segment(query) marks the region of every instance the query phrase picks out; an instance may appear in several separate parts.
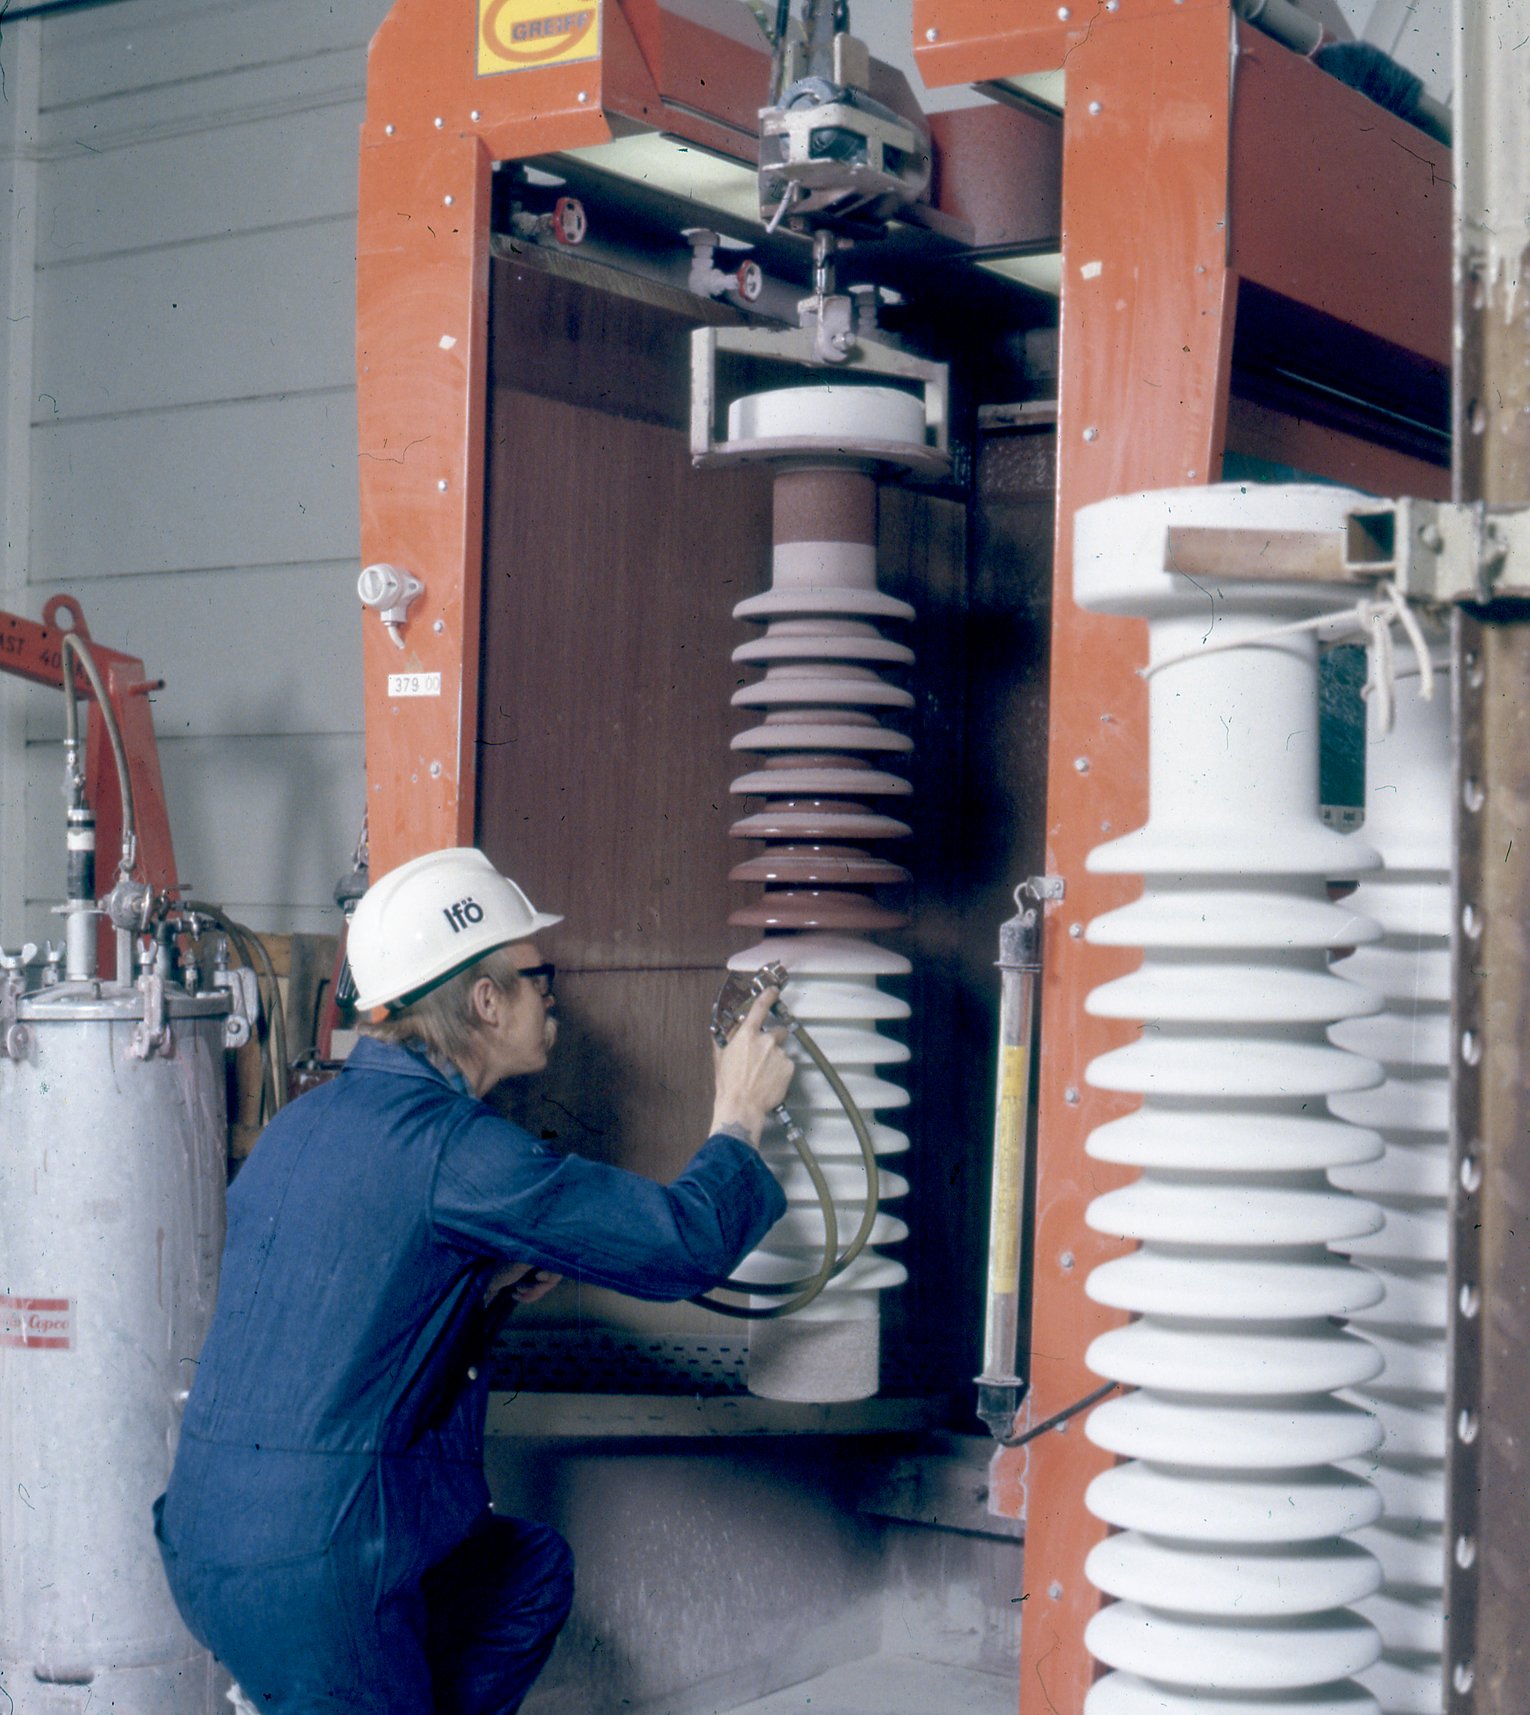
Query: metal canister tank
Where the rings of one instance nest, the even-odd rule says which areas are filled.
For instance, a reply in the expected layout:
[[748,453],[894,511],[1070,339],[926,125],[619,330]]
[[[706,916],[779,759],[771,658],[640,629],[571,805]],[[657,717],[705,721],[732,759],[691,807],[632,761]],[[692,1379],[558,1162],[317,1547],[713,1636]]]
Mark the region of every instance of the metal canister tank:
[[219,1686],[213,1659],[188,1636],[171,1601],[152,1535],[150,1505],[167,1480],[187,1388],[213,1309],[225,1221],[225,1041],[239,1023],[224,992],[186,994],[149,975],[134,986],[73,980],[8,996],[9,1026],[0,1060],[0,1682],[8,1715],[80,1715],[87,1707],[120,1715],[209,1715]]

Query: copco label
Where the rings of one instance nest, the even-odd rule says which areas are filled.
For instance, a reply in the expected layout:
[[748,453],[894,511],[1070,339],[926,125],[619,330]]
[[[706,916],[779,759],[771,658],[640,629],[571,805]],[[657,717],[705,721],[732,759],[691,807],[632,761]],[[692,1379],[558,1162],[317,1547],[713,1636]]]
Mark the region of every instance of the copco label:
[[479,76],[592,59],[598,55],[600,46],[599,0],[583,6],[560,7],[545,0],[479,0],[478,17],[477,69]]
[[0,1348],[23,1349],[71,1349],[73,1345],[73,1302],[67,1299],[0,1296]]

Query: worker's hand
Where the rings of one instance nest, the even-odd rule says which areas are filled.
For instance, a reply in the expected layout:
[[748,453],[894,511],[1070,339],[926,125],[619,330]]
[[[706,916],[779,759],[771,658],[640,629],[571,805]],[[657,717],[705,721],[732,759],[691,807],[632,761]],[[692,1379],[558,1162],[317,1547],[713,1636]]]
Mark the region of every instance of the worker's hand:
[[528,1263],[517,1263],[509,1265],[492,1278],[486,1296],[486,1302],[495,1299],[503,1292],[507,1292],[516,1304],[534,1302],[544,1296],[562,1280],[561,1276],[548,1270],[538,1269]]
[[772,987],[758,997],[724,1049],[715,1049],[716,1093],[711,1129],[714,1133],[726,1125],[740,1126],[757,1145],[766,1116],[785,1099],[796,1067],[783,1048],[787,1032],[780,1027],[765,1028],[765,1020],[779,992]]

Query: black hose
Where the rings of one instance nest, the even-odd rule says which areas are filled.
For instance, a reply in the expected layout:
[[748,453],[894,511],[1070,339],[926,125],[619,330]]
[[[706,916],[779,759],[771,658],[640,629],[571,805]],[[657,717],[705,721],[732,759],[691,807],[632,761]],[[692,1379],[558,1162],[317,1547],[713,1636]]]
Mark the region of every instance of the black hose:
[[86,641],[73,631],[63,634],[61,650],[66,719],[66,742],[74,754],[78,749],[78,711],[70,656],[77,656],[100,708],[115,762],[122,808],[122,853],[118,871],[120,877],[130,872],[136,847],[136,824],[133,791],[120,729],[101,674]]
[[995,1438],[1000,1446],[1009,1449],[1024,1445],[1048,1431],[1064,1424],[1083,1411],[1103,1399],[1122,1384],[1118,1381],[1110,1381],[1095,1389],[1088,1394],[1019,1434]]
[[[243,964],[256,972],[258,987],[262,965],[269,984],[269,1000],[262,1000],[267,1019],[267,1036],[259,1041],[263,1064],[259,1120],[263,1122],[286,1104],[287,1047],[278,978],[269,951],[256,931],[231,919],[218,907],[201,901],[186,901],[183,908],[187,913],[205,917],[229,936]],[[271,1104],[267,1108],[268,1083]]]

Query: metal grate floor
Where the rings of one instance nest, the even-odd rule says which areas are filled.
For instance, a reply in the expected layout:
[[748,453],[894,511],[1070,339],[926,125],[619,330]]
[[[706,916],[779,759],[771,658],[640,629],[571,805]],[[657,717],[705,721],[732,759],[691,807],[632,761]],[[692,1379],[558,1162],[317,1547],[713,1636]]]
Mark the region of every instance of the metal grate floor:
[[954,1715],[1014,1715],[1018,1705],[1018,1677],[997,1676],[909,1657],[880,1655],[836,1667],[809,1681],[715,1715]]

